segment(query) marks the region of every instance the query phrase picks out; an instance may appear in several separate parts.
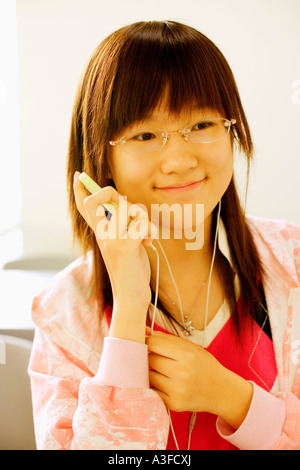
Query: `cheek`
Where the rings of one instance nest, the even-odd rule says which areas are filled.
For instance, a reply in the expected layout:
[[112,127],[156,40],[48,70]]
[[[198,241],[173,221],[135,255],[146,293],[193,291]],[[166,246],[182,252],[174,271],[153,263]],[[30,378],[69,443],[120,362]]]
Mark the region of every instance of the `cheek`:
[[114,155],[111,164],[111,172],[117,191],[122,195],[126,195],[131,203],[136,203],[140,202],[141,196],[148,186],[150,187],[151,175],[151,171],[146,165],[132,159],[127,158],[122,155]]
[[207,214],[211,213],[211,212],[223,196],[227,189],[232,179],[233,173],[233,155],[232,150],[230,145],[224,149],[224,146],[218,150],[214,148],[215,152],[211,152],[207,175],[208,177],[208,198],[207,198],[205,210]]
[[219,180],[224,180],[224,184],[228,180],[228,185],[233,173],[233,154],[231,146],[229,141],[228,146],[220,145],[213,149],[209,156],[208,165],[208,176],[213,178],[217,178]]

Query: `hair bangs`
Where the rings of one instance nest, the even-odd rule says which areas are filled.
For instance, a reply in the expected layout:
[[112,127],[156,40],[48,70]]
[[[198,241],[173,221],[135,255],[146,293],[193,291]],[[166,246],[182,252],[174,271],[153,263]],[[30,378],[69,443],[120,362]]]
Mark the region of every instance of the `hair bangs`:
[[[112,138],[119,136],[125,128],[133,123],[142,121],[149,117],[155,109],[162,102],[167,90],[168,94],[167,105],[171,113],[180,113],[182,109],[197,106],[201,108],[212,108],[229,117],[228,101],[230,97],[225,85],[228,75],[228,69],[224,72],[223,68],[224,57],[216,59],[216,53],[210,52],[211,44],[206,44],[207,38],[198,32],[192,34],[190,30],[184,30],[179,35],[169,22],[152,22],[142,29],[136,28],[124,43],[120,56],[112,92],[110,112],[110,128],[113,134]],[[185,47],[188,41],[189,47]],[[223,78],[226,71],[226,79]]]

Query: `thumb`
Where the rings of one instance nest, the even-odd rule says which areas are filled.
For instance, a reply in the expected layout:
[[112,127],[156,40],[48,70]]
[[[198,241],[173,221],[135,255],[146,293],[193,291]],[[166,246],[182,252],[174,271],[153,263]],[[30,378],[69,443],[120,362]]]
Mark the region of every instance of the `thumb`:
[[[169,336],[169,334],[168,333],[160,332],[162,331],[153,330],[153,335],[157,336],[166,337],[164,336]],[[146,326],[146,336],[150,336],[151,334],[151,328],[148,326]]]

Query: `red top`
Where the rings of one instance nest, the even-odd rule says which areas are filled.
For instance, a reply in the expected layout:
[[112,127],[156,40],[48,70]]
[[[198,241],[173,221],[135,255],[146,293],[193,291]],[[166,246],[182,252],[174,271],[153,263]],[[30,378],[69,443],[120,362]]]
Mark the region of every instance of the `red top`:
[[[237,338],[231,316],[222,328],[206,349],[225,367],[247,380],[252,381],[267,391],[271,390],[277,375],[277,371],[272,341],[269,337],[254,320],[249,319],[249,327],[243,328],[239,336],[239,342],[237,342]],[[232,450],[237,448],[220,436],[216,429],[216,424],[217,416],[207,412],[198,412],[191,439],[190,450],[201,450],[205,449],[216,450]],[[175,412],[171,411],[171,417],[174,430],[178,445],[180,449],[187,448],[188,436],[188,427],[192,412]],[[176,450],[176,447],[171,429],[170,429],[167,447],[166,450]],[[154,330],[172,334],[156,324],[154,324]],[[106,315],[109,325],[111,318],[111,308],[106,308]]]

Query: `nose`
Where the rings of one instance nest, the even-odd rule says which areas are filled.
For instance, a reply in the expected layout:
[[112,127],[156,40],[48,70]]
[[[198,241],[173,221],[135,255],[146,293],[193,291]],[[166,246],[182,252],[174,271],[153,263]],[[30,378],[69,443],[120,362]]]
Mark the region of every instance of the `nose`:
[[167,140],[164,146],[161,150],[161,171],[166,174],[171,173],[180,173],[184,174],[197,167],[198,163],[198,156],[195,151],[187,143],[183,136],[179,134],[174,132],[174,135],[168,135]]

